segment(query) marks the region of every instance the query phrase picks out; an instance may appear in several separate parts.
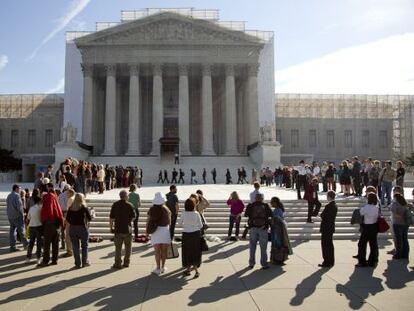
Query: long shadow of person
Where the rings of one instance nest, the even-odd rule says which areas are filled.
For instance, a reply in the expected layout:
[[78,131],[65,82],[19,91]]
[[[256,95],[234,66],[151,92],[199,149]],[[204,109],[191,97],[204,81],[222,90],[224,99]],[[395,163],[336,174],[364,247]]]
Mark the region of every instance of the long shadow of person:
[[387,262],[388,266],[386,270],[384,271],[383,275],[386,279],[385,283],[389,289],[400,289],[406,287],[408,282],[414,281],[414,271],[409,271],[407,267],[408,261],[388,260]]
[[[183,270],[177,270],[164,275],[161,277],[153,275],[147,275],[127,283],[120,284],[115,286],[107,287],[102,287],[91,290],[91,291],[70,299],[55,306],[51,310],[55,311],[60,310],[71,310],[80,305],[85,306],[92,305],[96,307],[100,307],[99,310],[123,310],[138,306],[141,303],[147,302],[162,295],[168,295],[181,289],[188,282],[183,278],[178,278],[176,273],[181,273]],[[171,281],[172,278],[174,282],[174,286],[164,286],[162,291],[144,291],[144,289],[151,281],[158,282]],[[142,296],[137,291],[137,284],[146,285],[144,286],[138,287],[142,289]]]
[[[249,248],[249,244],[240,244],[228,250],[222,250],[221,252],[215,253],[214,255],[207,257],[209,258],[203,261],[205,263],[210,263],[216,260],[225,259],[230,257]],[[210,253],[210,249],[209,251],[202,255],[204,256],[209,254]],[[218,247],[222,247],[221,243]]]
[[[190,300],[188,306],[196,306],[200,304],[204,304],[211,303],[237,295],[248,290],[252,290],[261,286],[276,278],[286,272],[280,267],[278,267],[266,270],[256,270],[246,276],[242,276],[250,269],[247,267],[229,276],[224,278],[220,276],[214,281],[207,286],[198,289],[189,296]],[[211,295],[212,290],[216,290],[215,295]]]
[[298,306],[302,304],[306,298],[312,295],[315,291],[318,284],[322,279],[323,274],[324,274],[329,270],[327,269],[319,269],[304,279],[303,278],[302,282],[297,285],[295,289],[296,295],[291,299],[290,304],[290,305],[294,306]]
[[344,284],[337,284],[336,288],[337,292],[344,295],[349,301],[349,307],[355,310],[362,308],[366,298],[370,295],[375,295],[380,292],[384,290],[381,279],[373,276],[374,268],[359,268],[355,267],[354,271],[349,278],[348,282]]

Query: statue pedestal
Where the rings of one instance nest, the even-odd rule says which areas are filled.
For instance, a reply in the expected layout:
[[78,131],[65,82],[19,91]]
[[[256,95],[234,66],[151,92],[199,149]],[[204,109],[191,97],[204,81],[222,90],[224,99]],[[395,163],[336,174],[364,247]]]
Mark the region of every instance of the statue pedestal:
[[249,151],[249,155],[252,161],[256,164],[258,169],[265,167],[270,167],[268,168],[274,169],[282,165],[281,162],[281,149],[282,145],[278,142],[272,141],[263,142],[259,143],[257,147]]
[[[77,142],[71,141],[73,142],[59,142],[55,144],[55,163],[59,165],[59,164],[63,162],[69,157],[75,158],[79,160],[87,160],[90,154],[90,151],[80,147]],[[54,166],[57,167],[59,166]]]

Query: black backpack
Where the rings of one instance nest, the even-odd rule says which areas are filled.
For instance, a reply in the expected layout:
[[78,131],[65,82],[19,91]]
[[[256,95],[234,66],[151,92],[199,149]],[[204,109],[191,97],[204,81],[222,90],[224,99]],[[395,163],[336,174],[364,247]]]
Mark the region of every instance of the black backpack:
[[266,204],[253,204],[251,207],[251,211],[250,216],[248,222],[250,227],[254,227],[261,228],[266,227],[268,224],[268,218]]

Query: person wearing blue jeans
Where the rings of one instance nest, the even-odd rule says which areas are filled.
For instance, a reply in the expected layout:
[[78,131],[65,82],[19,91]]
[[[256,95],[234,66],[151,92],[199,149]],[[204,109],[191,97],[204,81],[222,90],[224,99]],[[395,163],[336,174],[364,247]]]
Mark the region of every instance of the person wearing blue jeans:
[[387,205],[390,205],[391,203],[391,196],[392,186],[392,182],[384,181],[381,184],[381,207],[384,207],[385,205],[385,194],[387,197]]
[[[79,226],[75,225],[71,225],[69,230],[73,249],[73,254],[75,261],[75,267],[88,266],[88,243],[89,235],[88,230],[85,226],[81,225]],[[80,248],[81,246],[82,260],[80,254]]]
[[18,250],[16,247],[16,237],[15,233],[17,232],[23,244],[24,248],[26,248],[28,243],[24,235],[24,218],[23,203],[20,197],[20,189],[21,189],[19,185],[15,184],[12,188],[12,192],[7,196],[6,202],[7,210],[7,214],[10,226],[9,232],[10,246],[10,253]]
[[267,254],[268,235],[268,231],[267,229],[257,228],[254,227],[250,229],[250,233],[249,246],[250,252],[249,263],[249,267],[253,267],[255,264],[255,256],[256,252],[257,242],[259,242],[261,258],[260,261],[262,267],[266,269],[267,267],[268,269]]
[[267,203],[263,203],[263,195],[260,193],[256,193],[255,198],[255,202],[248,205],[245,212],[245,216],[248,217],[248,224],[250,228],[250,232],[249,247],[250,251],[249,264],[249,268],[252,269],[255,264],[255,256],[257,244],[259,242],[261,254],[261,263],[262,269],[268,269],[269,267],[267,260],[268,229],[272,215],[272,211]]

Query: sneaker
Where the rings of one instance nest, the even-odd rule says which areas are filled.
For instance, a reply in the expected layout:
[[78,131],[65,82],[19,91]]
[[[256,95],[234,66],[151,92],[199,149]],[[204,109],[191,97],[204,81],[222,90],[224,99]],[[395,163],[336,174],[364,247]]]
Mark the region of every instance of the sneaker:
[[38,264],[36,265],[40,265],[42,261],[42,258],[38,258],[36,263]]
[[167,267],[163,267],[162,269],[161,267],[161,273],[165,273],[169,270],[168,269]]
[[152,273],[158,275],[162,274],[161,273],[161,270],[157,268],[153,270]]
[[29,264],[31,261],[31,259],[30,258],[26,258],[25,263],[25,264]]

